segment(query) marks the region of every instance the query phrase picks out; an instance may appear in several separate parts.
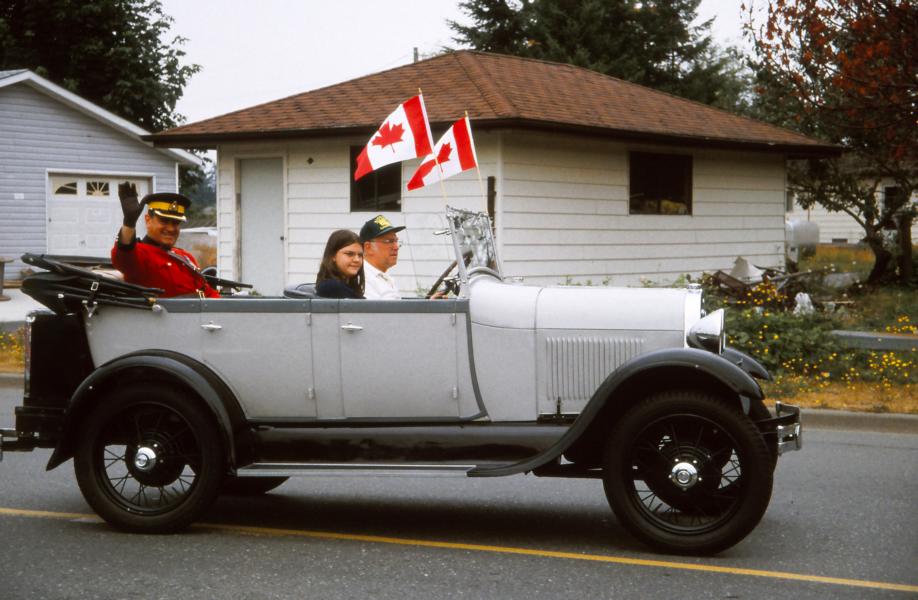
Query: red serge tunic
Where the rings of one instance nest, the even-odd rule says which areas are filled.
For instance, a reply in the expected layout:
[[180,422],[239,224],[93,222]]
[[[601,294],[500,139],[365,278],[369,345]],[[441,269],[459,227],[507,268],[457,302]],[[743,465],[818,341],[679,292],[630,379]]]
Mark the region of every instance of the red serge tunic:
[[[192,294],[198,294],[200,290],[207,298],[219,298],[220,294],[206,283],[202,276],[183,263],[147,237],[140,241],[134,240],[126,245],[117,240],[111,252],[112,264],[123,273],[127,282],[147,287],[160,288],[164,290],[162,297],[169,297]],[[179,248],[173,247],[171,253],[184,258],[197,268],[197,262],[191,254]]]

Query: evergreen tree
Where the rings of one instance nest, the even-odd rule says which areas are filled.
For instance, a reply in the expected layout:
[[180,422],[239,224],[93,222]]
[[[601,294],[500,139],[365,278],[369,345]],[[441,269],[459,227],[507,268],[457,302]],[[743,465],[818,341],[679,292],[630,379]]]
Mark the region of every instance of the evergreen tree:
[[744,108],[747,85],[741,60],[736,49],[720,50],[709,37],[713,19],[692,27],[700,0],[529,0],[513,3],[503,0],[468,0],[459,4],[473,21],[472,27],[450,22],[458,43],[478,50],[511,54],[573,64],[687,98],[735,110]]

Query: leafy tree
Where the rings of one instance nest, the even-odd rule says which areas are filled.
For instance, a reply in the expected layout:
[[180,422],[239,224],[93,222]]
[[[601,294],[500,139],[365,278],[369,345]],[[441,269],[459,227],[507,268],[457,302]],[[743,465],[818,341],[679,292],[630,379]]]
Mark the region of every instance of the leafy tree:
[[[877,258],[868,281],[875,283],[891,276],[897,266],[900,281],[908,281],[913,275],[911,228],[917,209],[910,199],[918,184],[918,5],[914,0],[769,0],[764,17],[751,6],[747,9],[746,30],[755,43],[759,100],[758,105],[764,118],[844,146],[848,152],[840,159],[803,161],[790,165],[789,182],[804,208],[819,204],[831,211],[849,213],[865,230],[865,240]],[[885,246],[883,230],[894,226],[898,229],[899,248]],[[882,181],[894,180],[898,193],[882,197],[877,190]]]
[[[163,13],[159,0],[3,0],[0,4],[0,70],[28,68],[44,77],[149,131],[159,131],[181,124],[185,119],[174,110],[189,78],[200,70],[199,64],[183,64],[185,38],[175,36],[169,44],[164,41],[173,19]],[[200,169],[182,167],[179,188],[185,191],[204,176]]]
[[184,119],[174,111],[188,78],[201,68],[197,65],[183,65],[181,45],[187,40],[176,36],[169,45],[161,40],[170,28],[171,18],[163,13],[159,0],[5,0],[0,6],[0,69],[28,68],[79,95],[150,131],[157,131],[177,125]]
[[700,0],[525,0],[514,2],[505,0],[467,0],[459,4],[473,22],[468,27],[452,20],[449,25],[457,34],[454,41],[478,50],[516,55],[573,64],[698,101],[733,109],[743,106],[745,86],[736,50],[723,51],[714,45],[709,33],[713,19],[692,27]]

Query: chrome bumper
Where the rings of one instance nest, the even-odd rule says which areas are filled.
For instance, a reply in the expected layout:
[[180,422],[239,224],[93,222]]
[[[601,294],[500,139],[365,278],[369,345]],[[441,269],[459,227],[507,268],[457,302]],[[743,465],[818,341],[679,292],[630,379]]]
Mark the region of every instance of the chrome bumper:
[[799,407],[776,401],[775,405],[776,415],[774,431],[777,439],[777,450],[779,455],[788,452],[802,449],[802,425],[800,421],[800,411]]
[[33,451],[38,445],[34,437],[30,438],[28,437],[24,438],[20,437],[16,429],[0,429],[0,462],[2,462],[4,449],[7,451]]

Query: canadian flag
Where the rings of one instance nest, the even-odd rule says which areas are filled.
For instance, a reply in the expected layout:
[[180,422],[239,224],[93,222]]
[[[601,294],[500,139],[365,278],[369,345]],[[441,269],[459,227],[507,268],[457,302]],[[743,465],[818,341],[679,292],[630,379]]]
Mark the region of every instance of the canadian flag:
[[408,183],[407,190],[413,190],[436,182],[477,166],[477,158],[468,117],[464,117],[456,122],[447,130],[434,147],[434,151],[424,159]]
[[355,182],[368,173],[383,166],[429,154],[433,145],[432,136],[422,95],[418,95],[401,104],[389,115],[358,156],[354,178]]

